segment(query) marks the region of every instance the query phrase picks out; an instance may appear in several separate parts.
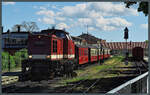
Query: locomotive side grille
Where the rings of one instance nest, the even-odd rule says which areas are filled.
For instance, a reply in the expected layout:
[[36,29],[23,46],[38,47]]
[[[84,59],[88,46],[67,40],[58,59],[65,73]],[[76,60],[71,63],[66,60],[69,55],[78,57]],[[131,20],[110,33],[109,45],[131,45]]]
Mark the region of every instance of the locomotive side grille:
[[68,54],[64,55],[64,58],[75,58],[75,54],[69,54],[67,55]]

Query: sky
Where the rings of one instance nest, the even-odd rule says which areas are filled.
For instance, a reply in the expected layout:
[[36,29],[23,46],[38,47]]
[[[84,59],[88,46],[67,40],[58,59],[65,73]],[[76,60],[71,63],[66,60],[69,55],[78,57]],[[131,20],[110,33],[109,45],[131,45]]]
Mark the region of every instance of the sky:
[[21,24],[24,21],[31,22],[29,21],[36,22],[40,30],[51,28],[53,25],[57,29],[64,29],[68,32],[73,36],[78,36],[82,34],[83,33],[88,33],[94,36],[105,40],[108,42],[121,42],[125,41],[123,37],[124,37],[124,31],[125,27],[128,27],[129,31],[129,37],[128,41],[136,42],[137,41],[144,41],[148,39],[148,17],[146,16],[141,12],[137,12],[137,9],[138,5],[134,5],[129,8],[125,8],[125,4],[122,2],[3,2],[2,5],[2,24],[4,28],[4,31],[7,31],[8,29],[12,29],[13,25],[17,24]]

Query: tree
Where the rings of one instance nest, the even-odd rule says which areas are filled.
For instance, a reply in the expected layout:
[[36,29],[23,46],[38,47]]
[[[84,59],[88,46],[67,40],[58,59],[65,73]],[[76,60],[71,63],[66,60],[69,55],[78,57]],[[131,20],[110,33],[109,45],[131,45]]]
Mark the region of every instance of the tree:
[[28,22],[24,21],[22,24],[22,26],[27,32],[31,32],[39,30],[38,26],[37,26],[36,22]]
[[[143,12],[145,15],[146,17],[148,14],[148,2],[138,2],[138,8],[138,12]],[[128,1],[126,2],[125,3],[127,8],[130,8],[131,5],[136,4],[137,4],[137,2],[132,2]]]
[[12,27],[12,31],[18,31],[18,27],[20,27],[20,29],[28,32],[38,31],[39,29],[36,23],[37,22],[28,22],[24,21],[20,24],[17,24]]
[[148,40],[145,40],[146,43],[148,43]]
[[17,24],[12,27],[12,31],[18,31],[18,27],[20,27],[21,30],[22,25],[21,24]]

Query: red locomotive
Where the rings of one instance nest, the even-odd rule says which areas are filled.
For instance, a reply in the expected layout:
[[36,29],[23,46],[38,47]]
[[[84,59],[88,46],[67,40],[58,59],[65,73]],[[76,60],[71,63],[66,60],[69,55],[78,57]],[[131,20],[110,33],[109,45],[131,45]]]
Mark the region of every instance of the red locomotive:
[[39,80],[37,81],[42,80],[49,79],[50,76],[55,75],[65,75],[63,74],[73,73],[74,68],[75,68],[83,64],[97,62],[104,59],[109,57],[110,55],[109,49],[103,48],[102,47],[100,48],[92,46],[75,45],[71,37],[68,33],[63,30],[51,29],[47,29],[49,30],[43,30],[38,34],[30,34],[28,38],[28,51],[29,57],[28,59],[23,61],[22,64],[22,76],[19,78],[22,80],[32,80],[34,81]]

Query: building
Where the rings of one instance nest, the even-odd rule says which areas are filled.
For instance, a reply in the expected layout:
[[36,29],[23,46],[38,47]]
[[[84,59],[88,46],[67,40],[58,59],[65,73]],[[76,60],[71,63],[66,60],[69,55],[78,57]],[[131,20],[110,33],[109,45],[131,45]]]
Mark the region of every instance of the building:
[[87,44],[97,44],[98,40],[100,42],[103,40],[101,39],[100,39],[92,35],[87,33],[88,34],[83,33],[82,35],[78,36],[79,37],[86,40]]
[[80,45],[87,45],[87,44],[86,40],[80,37],[78,37],[72,36],[72,38],[75,44]]
[[20,31],[20,28],[18,28],[18,31],[12,31],[11,33],[9,29],[7,32],[2,32],[2,50],[5,51],[10,52],[8,53],[12,54],[18,50],[22,49],[23,48],[27,48],[28,35],[29,33],[30,32]]
[[111,49],[112,53],[115,54],[125,54],[125,52],[129,51],[127,52],[131,53],[133,48],[136,47],[142,47],[144,50],[145,55],[147,56],[148,54],[148,43],[146,42],[126,42],[128,43],[124,42],[105,42],[107,43],[103,43],[103,47],[104,46]]

